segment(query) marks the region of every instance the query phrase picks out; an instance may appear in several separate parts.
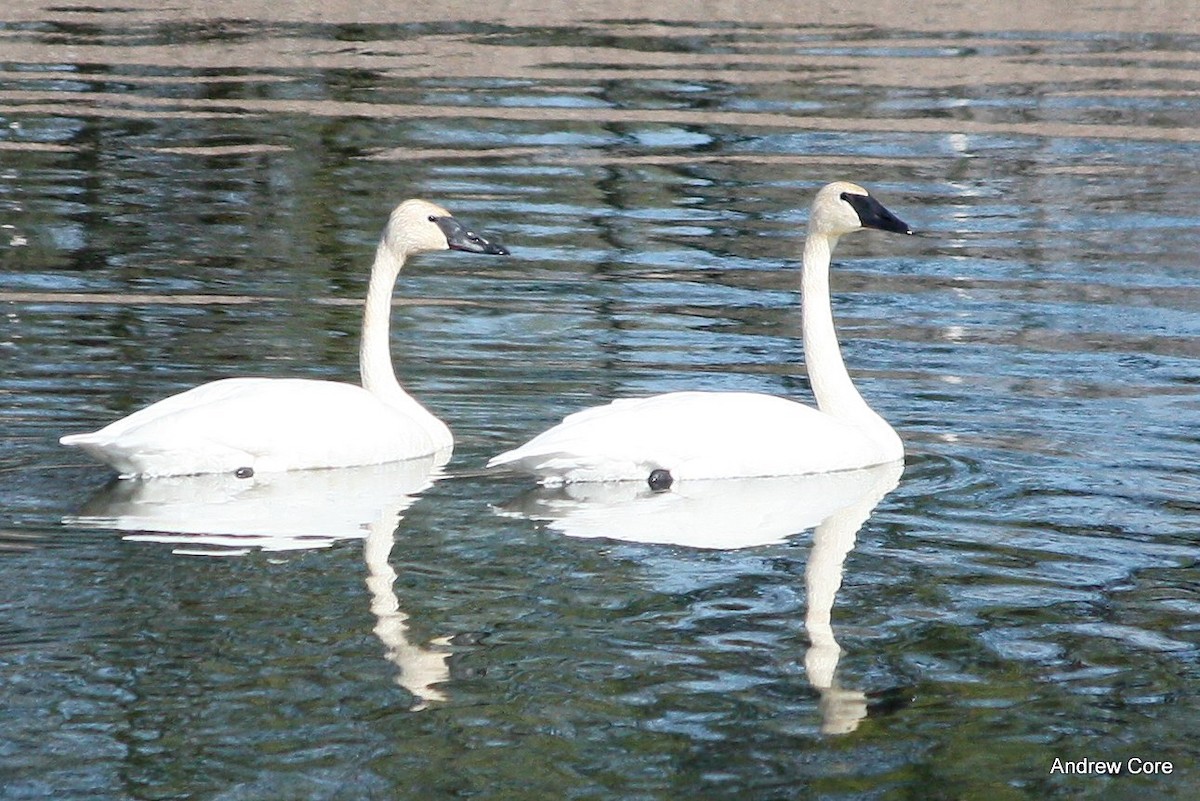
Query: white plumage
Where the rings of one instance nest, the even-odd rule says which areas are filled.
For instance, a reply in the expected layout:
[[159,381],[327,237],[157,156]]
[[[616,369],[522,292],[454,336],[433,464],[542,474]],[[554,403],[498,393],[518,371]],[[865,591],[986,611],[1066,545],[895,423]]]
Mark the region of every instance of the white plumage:
[[452,249],[478,253],[504,254],[508,251],[467,229],[443,208],[423,200],[409,200],[395,207],[377,248],[364,310],[360,356],[362,386],[309,379],[235,378],[214,381],[160,401],[92,433],[63,436],[60,443],[81,449],[116,469],[123,477],[183,475],[222,472],[270,472],[376,464],[449,452],[454,440],[448,428],[402,389],[392,367],[388,333],[392,289],[406,258],[421,252]]
[[739,392],[675,392],[642,399],[623,399],[575,413],[522,446],[492,458],[487,466],[504,466],[534,475],[549,484],[591,481],[648,481],[662,489],[676,480],[795,475],[853,469],[902,460],[903,444],[891,426],[869,407],[852,383],[842,360],[833,323],[828,278],[831,254],[840,236],[865,227],[909,234],[913,231],[856,184],[837,182],[821,188],[813,202],[805,245],[802,284],[803,338],[808,371],[818,408],[770,395]]

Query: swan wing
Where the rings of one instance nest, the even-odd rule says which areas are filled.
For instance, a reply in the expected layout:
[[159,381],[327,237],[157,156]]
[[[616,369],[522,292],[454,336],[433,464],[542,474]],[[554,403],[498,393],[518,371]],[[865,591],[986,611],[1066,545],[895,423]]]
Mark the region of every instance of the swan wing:
[[857,468],[888,461],[878,455],[878,445],[854,426],[811,407],[774,396],[752,393],[677,392],[640,399],[624,399],[578,412],[522,446],[494,457],[488,466],[506,465],[551,482],[645,480],[652,470],[668,469],[675,478],[719,478],[800,474]]
[[61,444],[78,447],[126,475],[176,475],[233,471],[246,466],[262,472],[381,463],[431,454],[438,448],[424,427],[358,386],[336,382],[299,379],[235,378],[209,383],[159,401],[96,432],[62,437]]

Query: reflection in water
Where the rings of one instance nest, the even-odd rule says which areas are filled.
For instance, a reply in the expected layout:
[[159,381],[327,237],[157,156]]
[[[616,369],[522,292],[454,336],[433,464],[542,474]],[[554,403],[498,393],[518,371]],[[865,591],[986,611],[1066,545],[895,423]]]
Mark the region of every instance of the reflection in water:
[[448,638],[436,638],[427,649],[415,644],[408,639],[408,615],[400,609],[399,600],[393,588],[397,575],[390,563],[389,558],[393,544],[397,516],[385,513],[371,528],[364,545],[364,555],[368,570],[366,582],[371,595],[371,610],[376,618],[375,633],[384,645],[386,658],[399,668],[396,683],[412,694],[419,701],[413,709],[425,709],[430,703],[446,700],[446,695],[437,687],[450,679],[448,660]]
[[884,496],[897,486],[904,464],[899,462],[861,470],[791,477],[681,482],[668,492],[653,493],[641,482],[571,484],[555,488],[536,487],[498,512],[546,522],[549,528],[571,536],[712,549],[746,548],[776,543],[812,527],[813,543],[806,571],[806,626],[811,643],[805,657],[806,676],[821,696],[822,732],[832,734],[852,732],[868,712],[865,693],[839,687],[834,679],[841,651],[832,630],[831,615],[836,593],[841,584],[845,558],[854,546],[857,533]]
[[372,612],[376,618],[375,633],[384,644],[386,657],[400,669],[395,682],[415,696],[418,710],[447,697],[436,686],[450,679],[446,641],[439,638],[427,649],[409,641],[407,619],[392,588],[397,575],[389,563],[397,522],[419,493],[431,485],[438,459],[433,457],[365,467],[256,475],[246,480],[223,474],[141,480],[114,480],[91,499],[78,514],[64,519],[66,525],[122,530],[127,540],[175,544],[175,554],[237,556],[257,549],[277,551],[328,547],[340,539],[363,539]]

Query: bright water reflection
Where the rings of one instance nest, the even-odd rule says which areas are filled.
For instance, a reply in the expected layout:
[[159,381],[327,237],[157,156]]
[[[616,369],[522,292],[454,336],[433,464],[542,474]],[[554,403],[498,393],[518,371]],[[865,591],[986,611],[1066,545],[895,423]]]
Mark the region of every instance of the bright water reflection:
[[547,521],[549,528],[574,537],[597,538],[704,549],[736,549],[778,544],[811,528],[812,546],[805,571],[806,605],[805,628],[810,641],[804,660],[808,680],[821,694],[822,733],[851,733],[868,712],[866,694],[841,688],[834,679],[841,650],[832,631],[831,615],[846,556],[853,549],[856,534],[883,497],[896,487],[904,468],[898,462],[867,469],[818,475],[761,479],[685,481],[675,484],[669,492],[653,492],[639,483],[585,484],[536,489],[505,506],[502,513]]
[[[427,10],[355,4],[72,5],[15,0],[0,10],[0,488],[0,798],[771,798],[1193,798],[1196,784],[1197,532],[1200,118],[1195,108],[1198,10],[1185,0],[1103,7],[1064,3],[789,6],[610,2],[480,8],[449,0]],[[835,538],[774,499],[737,534],[749,548],[695,548],[636,537],[649,498],[600,503],[536,494],[526,516],[494,513],[530,490],[524,481],[477,472],[486,459],[579,408],[614,397],[676,389],[747,389],[808,398],[799,338],[796,258],[810,192],[833,177],[864,182],[926,235],[902,242],[864,235],[844,242],[832,280],[847,362],[866,396],[905,438],[910,456],[898,485]],[[248,535],[255,484],[238,486],[222,524],[211,501],[115,497],[103,473],[54,443],[201,381],[245,373],[353,380],[364,276],[384,213],[404,195],[428,195],[503,236],[515,255],[501,264],[427,257],[401,277],[393,340],[400,376],[458,435],[447,479],[326,476],[266,504],[269,528]],[[1174,760],[1173,776],[1052,776],[1054,757]],[[563,535],[578,518],[599,526],[586,538]],[[615,527],[598,518],[628,508],[636,515]]]
[[225,474],[167,478],[159,480],[113,480],[64,521],[69,526],[109,528],[126,533],[129,540],[171,543],[186,551],[191,546],[203,548],[208,555],[241,555],[256,547],[270,551],[328,547],[343,539],[361,539],[382,521],[389,521],[393,530],[401,514],[434,479],[435,459],[429,458],[343,470],[313,470],[288,473],[264,473],[244,479]]
[[237,557],[256,549],[272,552],[329,547],[340,540],[361,540],[367,572],[366,581],[376,622],[373,630],[386,648],[386,657],[398,667],[396,683],[414,695],[417,709],[446,697],[438,686],[449,679],[445,641],[437,640],[430,649],[409,642],[407,618],[393,589],[397,575],[389,563],[395,532],[404,511],[434,480],[438,459],[432,457],[397,463],[336,470],[313,470],[282,474],[261,474],[244,480],[227,474],[145,480],[114,480],[88,501],[79,514],[70,516],[63,522],[70,526],[119,530],[128,541],[169,543],[177,555]]

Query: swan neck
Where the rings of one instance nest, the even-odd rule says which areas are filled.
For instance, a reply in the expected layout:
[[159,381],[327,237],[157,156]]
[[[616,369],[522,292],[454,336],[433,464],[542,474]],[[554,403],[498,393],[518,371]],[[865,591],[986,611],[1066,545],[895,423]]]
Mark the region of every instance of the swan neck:
[[844,364],[833,319],[829,277],[831,257],[837,242],[837,236],[811,232],[805,242],[802,279],[802,321],[804,348],[807,371],[818,408],[823,412],[858,426],[881,443],[894,447],[899,445],[899,438],[887,423],[869,407],[855,386]]
[[370,274],[369,285],[363,315],[360,348],[360,372],[363,388],[384,399],[396,392],[403,393],[395,375],[390,352],[390,317],[394,285],[404,262],[404,258],[395,254],[382,240],[377,249],[374,264]]
[[805,244],[802,279],[802,321],[805,356],[809,377],[818,406],[822,411],[837,416],[843,416],[865,405],[845,367],[833,320],[829,279],[831,256],[837,240],[833,237],[815,234],[808,237]]
[[436,448],[450,447],[452,436],[447,427],[402,388],[395,375],[390,348],[390,320],[394,287],[405,260],[405,254],[397,253],[384,238],[379,242],[370,276],[363,316],[359,359],[362,386],[386,404],[417,422],[429,435]]

